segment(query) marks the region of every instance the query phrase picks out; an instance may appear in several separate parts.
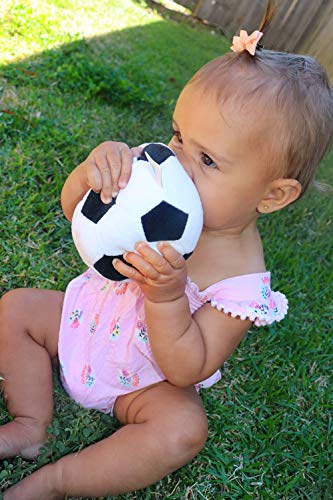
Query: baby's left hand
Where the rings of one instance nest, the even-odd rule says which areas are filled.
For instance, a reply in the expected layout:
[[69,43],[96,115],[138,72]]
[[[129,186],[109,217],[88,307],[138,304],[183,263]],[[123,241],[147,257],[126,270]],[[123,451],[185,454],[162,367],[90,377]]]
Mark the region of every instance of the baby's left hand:
[[113,264],[117,271],[136,282],[137,282],[146,298],[152,302],[169,302],[182,297],[185,291],[187,272],[185,261],[182,255],[175,250],[168,242],[158,242],[158,248],[162,255],[155,251],[145,242],[137,242],[134,249],[139,253],[131,252],[125,252],[124,259],[134,267],[130,267],[118,259],[114,259]]

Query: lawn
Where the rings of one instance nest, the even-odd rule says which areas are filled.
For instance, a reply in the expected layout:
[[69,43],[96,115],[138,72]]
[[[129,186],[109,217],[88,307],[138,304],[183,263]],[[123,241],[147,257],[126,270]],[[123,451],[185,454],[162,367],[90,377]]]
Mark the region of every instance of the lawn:
[[[66,176],[98,143],[110,138],[134,145],[152,140],[167,141],[170,136],[172,109],[181,87],[204,62],[228,50],[229,42],[220,35],[186,21],[186,16],[179,14],[176,22],[142,1],[126,0],[98,0],[82,2],[78,0],[3,0],[0,10],[0,156],[0,224],[1,294],[15,287],[36,287],[64,289],[68,281],[84,268],[74,249],[69,226],[60,210],[59,195]],[[267,267],[273,271],[273,286],[288,295],[291,311],[284,321],[269,328],[253,329],[224,367],[222,381],[202,395],[209,418],[210,433],[206,448],[190,464],[151,487],[139,492],[118,497],[125,499],[221,499],[281,498],[286,499],[330,499],[333,490],[332,441],[332,336],[332,289],[333,207],[332,196],[313,189],[304,199],[280,213],[262,218],[260,224],[266,250]],[[47,462],[101,439],[117,428],[118,424],[107,416],[81,408],[69,399],[61,387],[55,374],[55,412],[52,428],[54,438],[36,461],[30,462],[17,458],[2,461],[0,475],[0,488],[4,489]],[[333,184],[332,153],[323,162],[318,176],[320,180]],[[9,417],[2,400],[0,406],[0,423],[6,422]]]

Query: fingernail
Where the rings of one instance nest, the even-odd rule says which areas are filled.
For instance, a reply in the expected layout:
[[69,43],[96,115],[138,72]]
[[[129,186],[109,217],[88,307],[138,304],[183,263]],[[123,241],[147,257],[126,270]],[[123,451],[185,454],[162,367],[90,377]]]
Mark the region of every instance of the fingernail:
[[125,187],[127,183],[124,181],[119,181],[118,185],[119,185],[120,188],[124,188]]
[[113,199],[107,196],[104,196],[101,198],[104,204],[108,204],[111,203],[112,200]]
[[112,198],[116,198],[118,194],[118,191],[113,191],[112,194]]
[[129,253],[130,252],[124,252],[123,255],[124,259],[127,259],[127,257]]

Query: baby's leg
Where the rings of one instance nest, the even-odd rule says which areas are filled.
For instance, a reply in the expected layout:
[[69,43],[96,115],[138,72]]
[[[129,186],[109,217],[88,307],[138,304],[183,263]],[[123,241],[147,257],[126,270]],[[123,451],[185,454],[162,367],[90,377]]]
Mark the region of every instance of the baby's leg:
[[54,358],[57,353],[58,334],[63,298],[63,293],[54,291],[33,289],[18,289],[7,293],[0,301],[0,371],[3,394],[9,410],[14,419],[8,423],[0,427],[0,458],[7,457],[20,454],[26,458],[31,458],[37,454],[39,449],[46,439],[46,428],[52,418],[53,405],[52,400],[52,371],[50,358]]
[[111,436],[77,453],[64,457],[54,464],[45,466],[10,489],[5,494],[5,500],[40,500],[63,499],[67,495],[71,497],[96,497],[119,494],[143,488],[157,481],[190,461],[202,448],[207,436],[207,419],[200,399],[193,388],[181,389],[164,382],[145,390],[118,398],[116,405],[116,410],[119,420],[125,425]]

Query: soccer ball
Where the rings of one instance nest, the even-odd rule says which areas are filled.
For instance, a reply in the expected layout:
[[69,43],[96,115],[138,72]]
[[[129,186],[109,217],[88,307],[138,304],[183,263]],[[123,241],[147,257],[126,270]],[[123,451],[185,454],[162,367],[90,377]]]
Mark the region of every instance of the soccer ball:
[[118,281],[127,278],[113,268],[112,259],[117,258],[123,260],[123,252],[134,251],[134,244],[138,241],[146,241],[156,252],[158,240],[168,241],[185,259],[191,255],[201,234],[203,223],[203,213],[200,199],[194,184],[170,148],[161,143],[151,143],[146,145],[140,157],[134,159],[130,181],[109,204],[105,204],[100,200],[100,195],[90,190],[79,203],[75,209],[72,221],[72,233],[74,242],[83,261],[105,278]]

